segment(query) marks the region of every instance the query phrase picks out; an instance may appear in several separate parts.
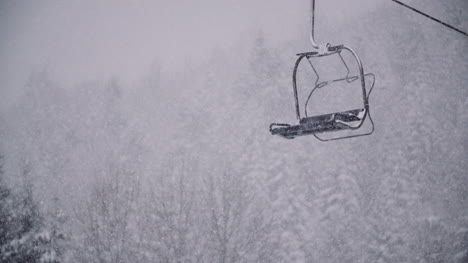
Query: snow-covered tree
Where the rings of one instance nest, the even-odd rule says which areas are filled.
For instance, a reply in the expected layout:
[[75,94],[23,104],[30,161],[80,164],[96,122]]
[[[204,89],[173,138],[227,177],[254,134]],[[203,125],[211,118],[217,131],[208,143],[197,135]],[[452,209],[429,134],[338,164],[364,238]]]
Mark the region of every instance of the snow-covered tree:
[[[51,235],[51,231],[44,226],[44,218],[33,198],[33,187],[30,181],[25,181],[22,191],[18,193],[14,193],[5,185],[4,178],[4,173],[2,169],[2,165],[0,162],[0,262],[30,262],[53,263],[60,262],[60,258],[57,254],[58,246],[53,246],[52,243],[57,243],[61,237],[57,234]],[[27,180],[30,172],[26,166],[22,176]]]

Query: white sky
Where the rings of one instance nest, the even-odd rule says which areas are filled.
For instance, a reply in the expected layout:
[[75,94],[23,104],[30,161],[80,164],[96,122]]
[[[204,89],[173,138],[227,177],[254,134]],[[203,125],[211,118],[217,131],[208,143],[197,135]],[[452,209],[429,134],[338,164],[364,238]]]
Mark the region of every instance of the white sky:
[[[134,81],[141,77],[155,60],[165,65],[176,66],[185,61],[188,56],[192,60],[202,59],[215,48],[228,47],[237,43],[248,34],[262,30],[269,41],[278,42],[287,41],[298,35],[301,26],[309,24],[310,0],[291,1],[283,0],[152,0],[110,0],[106,1],[100,0],[39,0],[35,1],[11,0],[0,0],[0,99],[12,100],[23,85],[32,70],[46,68],[59,83],[71,85],[90,79],[103,79],[114,75],[125,81]],[[370,12],[386,0],[317,0],[318,23],[325,21],[336,23],[344,23],[349,18]]]

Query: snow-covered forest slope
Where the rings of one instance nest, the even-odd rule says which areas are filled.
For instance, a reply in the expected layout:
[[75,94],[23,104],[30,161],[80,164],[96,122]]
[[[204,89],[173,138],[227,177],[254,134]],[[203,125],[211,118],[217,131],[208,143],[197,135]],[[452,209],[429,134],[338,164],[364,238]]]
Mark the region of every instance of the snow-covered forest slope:
[[[271,136],[267,128],[271,122],[295,122],[291,75],[296,53],[309,51],[307,28],[304,23],[303,33],[283,44],[274,44],[261,32],[257,32],[246,42],[239,42],[238,48],[216,49],[203,62],[189,62],[184,66],[169,70],[162,64],[155,64],[138,83],[126,84],[116,78],[77,83],[71,88],[55,80],[44,70],[32,71],[21,96],[0,114],[0,206],[0,262],[11,262],[23,254],[32,262],[168,262],[468,262],[468,38],[389,3],[346,24],[318,23],[319,40],[352,46],[361,57],[366,71],[376,74],[376,85],[369,102],[377,131],[371,136],[322,144],[311,136],[288,140]],[[460,28],[468,29],[468,6],[464,0],[433,3],[428,9],[436,10],[440,18]],[[21,226],[8,223],[6,218],[21,218],[31,226],[20,231]]]

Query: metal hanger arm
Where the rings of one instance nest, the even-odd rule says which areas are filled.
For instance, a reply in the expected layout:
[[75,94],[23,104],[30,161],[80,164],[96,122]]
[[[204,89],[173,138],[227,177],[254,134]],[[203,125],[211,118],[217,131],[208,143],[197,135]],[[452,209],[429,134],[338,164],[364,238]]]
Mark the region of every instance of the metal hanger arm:
[[311,30],[310,39],[312,46],[316,49],[320,48],[319,47],[319,44],[317,44],[314,38],[314,34],[315,20],[315,0],[311,0]]

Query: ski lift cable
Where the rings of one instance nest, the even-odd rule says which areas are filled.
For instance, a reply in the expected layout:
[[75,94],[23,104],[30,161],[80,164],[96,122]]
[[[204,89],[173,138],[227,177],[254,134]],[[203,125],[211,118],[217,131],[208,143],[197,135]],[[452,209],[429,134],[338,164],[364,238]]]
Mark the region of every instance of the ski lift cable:
[[397,0],[392,0],[392,1],[405,7],[413,11],[430,19],[451,29],[462,34],[466,36],[468,36],[468,33],[465,32],[455,27],[429,15],[412,7]]

